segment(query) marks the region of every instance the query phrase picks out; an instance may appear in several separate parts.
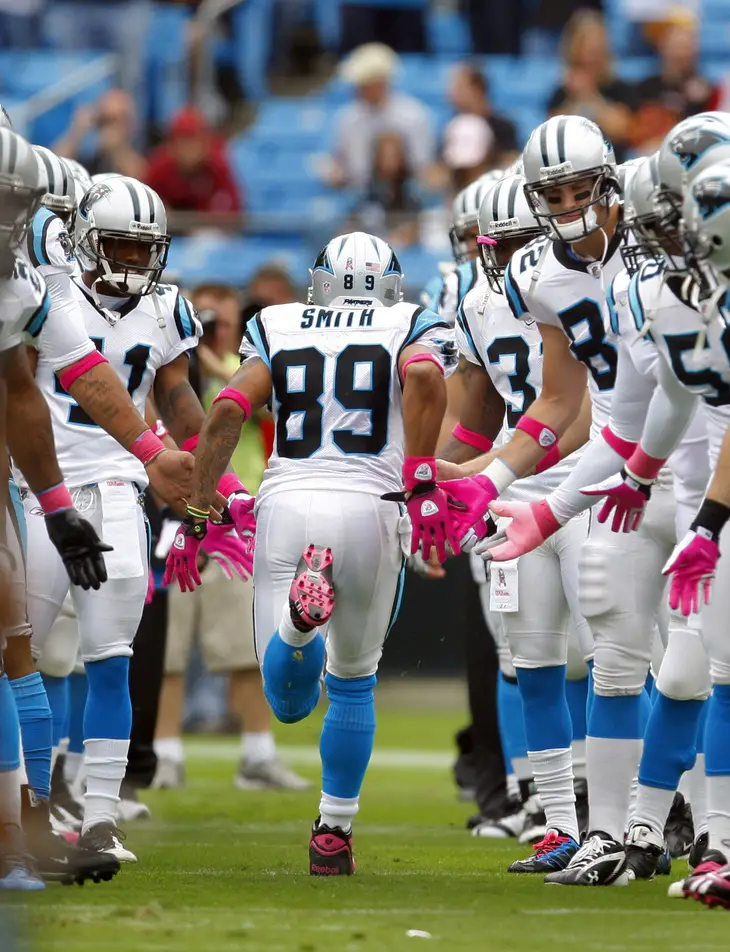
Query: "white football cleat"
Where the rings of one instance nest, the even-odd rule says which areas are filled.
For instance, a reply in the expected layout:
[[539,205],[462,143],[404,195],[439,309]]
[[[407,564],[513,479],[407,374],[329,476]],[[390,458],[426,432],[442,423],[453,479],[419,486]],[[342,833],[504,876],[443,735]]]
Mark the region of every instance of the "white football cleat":
[[78,841],[77,846],[83,849],[111,854],[121,863],[137,863],[137,857],[123,845],[120,838],[121,834],[115,824],[107,821],[103,821],[94,825],[81,835]]

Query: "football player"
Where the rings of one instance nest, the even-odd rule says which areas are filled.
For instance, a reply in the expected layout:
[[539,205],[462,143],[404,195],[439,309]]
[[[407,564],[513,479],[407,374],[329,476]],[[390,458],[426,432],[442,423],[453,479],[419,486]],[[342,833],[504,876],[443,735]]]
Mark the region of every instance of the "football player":
[[[148,481],[147,466],[161,452],[162,442],[146,429],[133,456],[98,425],[100,421],[75,400],[67,373],[58,374],[54,355],[41,344],[35,364],[36,381],[50,407],[60,465],[79,506],[113,549],[108,565],[109,580],[104,590],[87,592],[72,581],[71,594],[78,617],[81,654],[86,666],[88,693],[85,715],[86,794],[84,823],[79,845],[94,852],[109,852],[122,861],[134,861],[134,854],[122,847],[116,831],[116,805],[125,768],[131,722],[128,680],[129,655],[146,596],[148,580],[146,529],[140,497]],[[76,219],[76,248],[83,271],[80,280],[67,282],[71,313],[80,313],[93,347],[93,362],[103,359],[126,390],[139,418],[144,414],[145,399],[153,386],[165,422],[178,443],[190,449],[205,415],[188,381],[188,351],[196,345],[201,330],[193,309],[174,286],[160,284],[169,245],[164,207],[155,193],[134,179],[116,178],[92,187],[81,202]],[[27,573],[28,607],[35,651],[42,654],[45,641],[70,587],[43,530],[34,488],[23,482],[30,554]],[[243,545],[225,525],[212,529],[209,551],[226,551],[237,568],[242,565]],[[70,671],[76,650],[66,662]],[[63,313],[53,302],[52,313]]]
[[310,842],[311,875],[350,875],[356,870],[352,851],[352,822],[358,811],[360,790],[372,749],[375,726],[374,689],[382,646],[399,608],[403,582],[402,538],[410,535],[407,516],[390,499],[405,499],[412,530],[411,552],[422,546],[427,560],[432,546],[444,557],[449,543],[456,550],[446,496],[435,487],[435,450],[446,401],[444,373],[454,361],[453,333],[443,319],[425,308],[401,302],[402,272],[396,255],[384,241],[361,232],[334,237],[313,263],[310,303],[267,307],[249,321],[241,347],[243,365],[213,403],[200,439],[195,486],[188,512],[168,557],[167,578],[176,576],[183,588],[200,583],[195,560],[216,485],[237,442],[242,423],[255,408],[273,401],[276,430],[275,446],[257,498],[257,544],[255,564],[255,634],[267,698],[278,720],[295,723],[308,715],[318,702],[326,649],[325,683],[329,704],[320,740],[322,795]]

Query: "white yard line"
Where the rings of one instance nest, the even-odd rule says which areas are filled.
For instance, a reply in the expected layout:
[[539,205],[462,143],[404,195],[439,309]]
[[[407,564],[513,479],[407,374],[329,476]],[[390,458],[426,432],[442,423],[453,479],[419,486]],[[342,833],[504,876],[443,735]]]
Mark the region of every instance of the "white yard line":
[[[376,749],[370,760],[371,766],[408,769],[449,769],[453,763],[456,755],[450,752],[392,748]],[[186,755],[194,759],[236,762],[240,749],[237,742],[216,741],[210,742],[196,740],[185,742]],[[289,764],[310,766],[319,765],[319,753],[316,746],[279,745],[277,749],[282,760]]]

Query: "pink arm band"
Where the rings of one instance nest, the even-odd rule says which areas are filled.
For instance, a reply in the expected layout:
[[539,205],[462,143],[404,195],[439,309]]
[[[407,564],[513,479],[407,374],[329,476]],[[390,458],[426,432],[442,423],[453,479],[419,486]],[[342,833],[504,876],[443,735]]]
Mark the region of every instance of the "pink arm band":
[[180,448],[182,451],[189,452],[193,452],[197,448],[199,440],[199,433],[193,436],[186,439],[182,444]]
[[461,423],[457,423],[452,432],[452,436],[464,444],[471,446],[483,452],[489,452],[493,446],[493,441],[482,435],[466,428]]
[[50,514],[65,509],[73,508],[73,503],[71,495],[68,489],[64,483],[60,483],[56,485],[36,494],[36,496],[45,514]]
[[428,353],[418,353],[408,358],[404,363],[401,369],[401,377],[402,381],[405,381],[406,371],[410,364],[421,361],[428,361],[433,363],[436,365],[443,375],[444,373],[444,369],[440,361],[434,354]]
[[159,438],[152,431],[148,429],[141,434],[134,442],[129,451],[133,455],[146,467],[156,456],[165,451],[166,448]]
[[96,348],[93,352],[85,356],[75,363],[64,369],[58,373],[58,378],[64,389],[68,392],[70,387],[80,377],[99,364],[108,362],[107,360]]
[[541,423],[536,419],[523,414],[515,427],[525,433],[536,441],[541,448],[547,451],[553,446],[557,444],[558,436],[556,432],[550,427]]
[[660,470],[667,461],[664,459],[658,459],[647,455],[639,444],[635,449],[632,455],[626,462],[626,469],[640,480],[648,480],[653,481],[657,476]]
[[233,494],[237,492],[242,492],[248,494],[248,491],[239,478],[233,473],[225,473],[221,478],[218,484],[217,489],[222,495],[228,498]]
[[634,442],[623,439],[614,434],[609,425],[606,425],[601,432],[606,443],[616,452],[627,461],[638,445]]
[[243,411],[245,420],[249,419],[252,412],[252,408],[249,400],[239,391],[232,387],[227,386],[222,389],[212,402],[212,405],[224,399],[229,399],[235,402]]
[[550,448],[542,459],[538,463],[536,467],[536,473],[541,473],[555,465],[561,460],[561,453],[557,443]]

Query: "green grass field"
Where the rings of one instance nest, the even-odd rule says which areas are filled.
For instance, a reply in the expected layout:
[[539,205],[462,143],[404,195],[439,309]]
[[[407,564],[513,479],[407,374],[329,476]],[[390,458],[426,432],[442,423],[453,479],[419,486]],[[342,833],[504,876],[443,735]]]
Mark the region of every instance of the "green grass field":
[[[451,736],[460,719],[454,711],[380,711],[375,757],[366,781],[355,838],[358,873],[342,880],[311,879],[307,874],[308,827],[316,814],[319,788],[301,794],[238,792],[231,784],[236,748],[232,741],[197,739],[190,744],[188,789],[146,793],[154,819],[128,827],[128,845],[139,854],[139,866],[125,867],[113,883],[70,888],[52,886],[23,905],[13,896],[9,906],[30,925],[32,952],[229,952],[233,950],[383,952],[423,947],[435,950],[582,950],[600,952],[629,949],[681,952],[726,948],[730,918],[692,903],[666,899],[667,878],[622,889],[565,889],[545,886],[540,879],[505,874],[507,862],[525,853],[523,848],[471,838],[463,828],[470,805],[458,803],[450,776]],[[278,732],[286,756],[314,781],[319,777],[313,751],[320,723],[313,721]],[[429,933],[431,937],[408,937],[409,929]],[[676,862],[675,871],[683,875],[687,865]],[[0,951],[8,948],[0,933]]]

